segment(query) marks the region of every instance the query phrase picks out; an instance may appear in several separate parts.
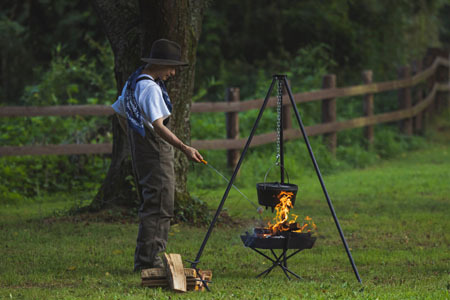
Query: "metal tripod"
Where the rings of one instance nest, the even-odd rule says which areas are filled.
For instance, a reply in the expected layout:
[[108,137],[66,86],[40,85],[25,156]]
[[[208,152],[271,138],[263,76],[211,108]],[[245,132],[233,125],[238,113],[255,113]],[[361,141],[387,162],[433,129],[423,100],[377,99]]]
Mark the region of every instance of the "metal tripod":
[[[260,110],[241,155],[223,196],[198,252],[194,261],[191,261],[191,267],[197,269],[197,264],[199,264],[201,256],[219,216],[243,161],[254,135],[267,104],[274,85],[277,81],[282,84],[284,84],[294,111],[306,145],[327,202],[340,236],[355,275],[359,283],[363,283],[361,279],[354,261],[345,238],[326,188],[318,165],[309,142],[304,126],[293,97],[291,89],[287,80],[287,75],[273,75],[273,79]],[[281,179],[284,182],[284,162],[283,139],[283,130],[281,125],[280,148],[280,157]],[[282,102],[282,100],[279,92],[279,102]]]

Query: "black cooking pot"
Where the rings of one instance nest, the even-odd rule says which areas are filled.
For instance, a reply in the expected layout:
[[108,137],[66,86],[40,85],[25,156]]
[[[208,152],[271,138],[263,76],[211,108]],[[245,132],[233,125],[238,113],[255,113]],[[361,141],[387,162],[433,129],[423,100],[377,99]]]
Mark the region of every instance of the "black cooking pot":
[[293,192],[293,197],[291,198],[292,206],[295,204],[296,194],[298,190],[298,186],[294,184],[287,183],[271,182],[266,182],[262,183],[257,183],[256,185],[258,200],[259,204],[268,207],[274,207],[280,202],[278,196],[282,191],[289,192]]
[[[271,207],[273,212],[273,208],[280,202],[278,196],[282,191],[289,192],[293,192],[293,197],[291,198],[292,206],[295,204],[296,194],[298,190],[298,186],[294,184],[287,183],[273,182],[266,182],[267,175],[273,166],[268,169],[265,175],[263,183],[257,183],[256,185],[258,200],[259,204],[267,207]],[[285,168],[282,167],[287,176],[289,183],[289,176]]]

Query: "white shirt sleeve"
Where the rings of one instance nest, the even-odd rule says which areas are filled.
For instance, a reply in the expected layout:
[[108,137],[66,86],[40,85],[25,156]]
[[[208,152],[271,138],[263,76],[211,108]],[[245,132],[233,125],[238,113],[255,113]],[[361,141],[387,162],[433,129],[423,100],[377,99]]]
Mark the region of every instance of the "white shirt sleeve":
[[121,94],[112,106],[113,109],[119,114],[125,117],[126,117],[126,113],[124,99],[125,92],[127,85],[127,83],[126,83],[123,88]]
[[157,120],[161,118],[165,118],[171,115],[164,101],[162,94],[161,88],[154,81],[148,80],[142,80],[137,83],[135,93],[136,98],[138,103],[141,108],[145,118],[150,124]]

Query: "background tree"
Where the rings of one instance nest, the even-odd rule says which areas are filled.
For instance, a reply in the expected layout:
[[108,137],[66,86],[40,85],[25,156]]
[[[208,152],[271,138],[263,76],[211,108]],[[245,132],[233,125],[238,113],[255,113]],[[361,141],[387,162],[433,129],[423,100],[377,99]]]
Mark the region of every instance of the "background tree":
[[[194,75],[197,45],[200,34],[205,1],[200,0],[156,0],[152,1],[106,0],[95,0],[94,6],[109,40],[115,57],[115,72],[118,92],[119,94],[128,76],[141,64],[140,57],[148,56],[153,42],[160,38],[166,38],[178,42],[182,50],[182,59],[189,62],[189,66],[178,70],[177,78],[168,84],[169,93],[174,104],[173,117],[171,124],[171,128],[176,135],[188,145],[190,141],[189,116],[194,83]],[[113,204],[131,206],[135,206],[137,200],[136,193],[132,191],[132,185],[130,179],[131,165],[128,153],[127,138],[121,130],[115,118],[113,118],[113,153],[110,168],[100,190],[91,205],[92,208],[102,208],[106,205]],[[175,195],[176,209],[180,210],[187,206],[190,200],[186,185],[188,162],[183,153],[176,151],[175,156],[176,191]]]

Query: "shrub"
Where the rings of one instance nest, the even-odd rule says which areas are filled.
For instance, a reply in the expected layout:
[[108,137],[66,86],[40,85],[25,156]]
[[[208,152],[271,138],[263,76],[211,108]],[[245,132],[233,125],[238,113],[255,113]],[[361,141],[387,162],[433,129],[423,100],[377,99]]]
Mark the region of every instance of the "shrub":
[[[43,193],[51,193],[59,191],[90,189],[97,189],[106,171],[108,160],[106,156],[71,155],[66,156],[6,157],[0,158],[0,176],[2,180],[0,191],[1,201],[17,201],[17,195],[30,196],[37,196]],[[44,105],[111,103],[115,94],[114,80],[112,68],[113,64],[113,57],[109,47],[97,44],[93,41],[88,40],[89,45],[98,50],[99,55],[96,60],[89,60],[83,56],[73,60],[61,54],[61,46],[57,48],[49,69],[41,74],[41,81],[35,85],[26,87],[25,92],[19,104],[36,106]],[[0,118],[0,144],[5,145],[16,146],[29,145],[98,143],[111,141],[110,120],[104,117],[52,117]],[[40,70],[34,70],[38,75]]]

